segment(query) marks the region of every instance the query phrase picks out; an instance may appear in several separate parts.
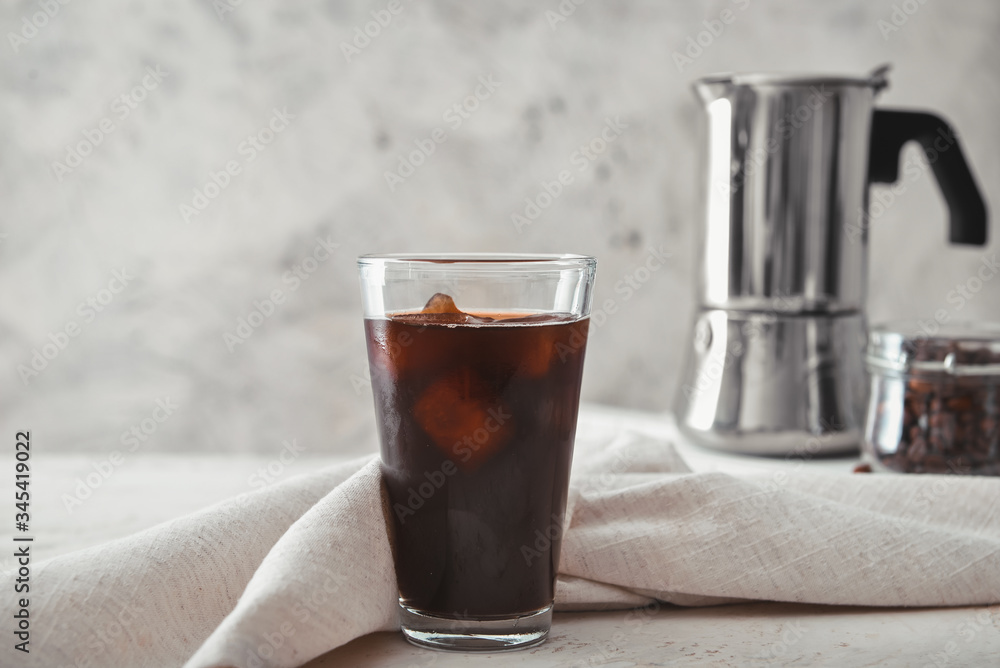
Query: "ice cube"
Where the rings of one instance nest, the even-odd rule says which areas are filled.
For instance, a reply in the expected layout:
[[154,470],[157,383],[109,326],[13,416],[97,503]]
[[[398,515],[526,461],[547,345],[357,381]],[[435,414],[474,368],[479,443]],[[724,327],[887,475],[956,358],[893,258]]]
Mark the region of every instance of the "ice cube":
[[[435,293],[415,319],[412,315],[409,320],[416,322],[431,324],[475,324],[493,322],[494,318],[473,315],[462,311],[457,307],[452,297],[443,293]],[[423,315],[435,317],[423,318],[418,317]]]
[[522,338],[523,345],[518,358],[518,373],[524,376],[532,378],[542,377],[547,373],[556,354],[556,341],[558,329],[551,327],[532,328],[532,336]]
[[419,425],[432,439],[437,447],[463,470],[472,472],[499,451],[514,432],[510,414],[505,412],[496,400],[491,400],[489,389],[479,376],[467,368],[444,377],[430,385],[421,395],[414,406],[413,413]]
[[436,314],[459,314],[463,313],[457,307],[452,297],[443,293],[435,293],[429,300],[421,312],[425,314],[433,313]]

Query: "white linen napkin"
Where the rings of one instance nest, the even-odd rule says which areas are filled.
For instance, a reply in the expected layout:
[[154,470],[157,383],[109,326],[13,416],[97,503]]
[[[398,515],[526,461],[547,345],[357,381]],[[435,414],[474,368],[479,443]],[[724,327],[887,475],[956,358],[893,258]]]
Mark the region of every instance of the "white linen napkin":
[[[623,433],[575,467],[557,588],[557,610],[629,608],[659,600],[680,605],[710,605],[750,599],[873,606],[949,606],[1000,603],[1000,479],[930,476],[775,473],[748,477],[690,472],[668,441]],[[366,633],[396,628],[396,586],[381,499],[378,461],[366,458],[255,491],[129,537],[46,561],[32,572],[32,652],[26,656],[4,643],[2,665],[58,667],[294,667]],[[2,596],[0,614],[11,620],[14,601]]]

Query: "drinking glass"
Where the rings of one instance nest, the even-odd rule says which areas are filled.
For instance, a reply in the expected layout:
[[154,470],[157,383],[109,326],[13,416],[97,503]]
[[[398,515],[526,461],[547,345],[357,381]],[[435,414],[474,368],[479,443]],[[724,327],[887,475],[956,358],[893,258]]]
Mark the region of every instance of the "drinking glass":
[[577,255],[436,254],[432,255],[367,255],[359,258],[367,345],[398,588],[401,626],[405,637],[414,644],[458,651],[493,651],[528,647],[542,643],[549,633],[577,417],[596,259]]

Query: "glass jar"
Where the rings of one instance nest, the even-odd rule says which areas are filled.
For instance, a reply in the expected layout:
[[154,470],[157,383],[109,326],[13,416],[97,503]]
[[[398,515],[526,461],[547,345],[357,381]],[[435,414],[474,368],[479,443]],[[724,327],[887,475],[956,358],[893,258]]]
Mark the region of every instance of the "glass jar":
[[892,323],[873,329],[870,334],[866,358],[871,382],[865,432],[865,454],[878,469],[912,473],[946,473],[1000,476],[1000,324],[966,323],[940,326],[931,334],[903,323]]

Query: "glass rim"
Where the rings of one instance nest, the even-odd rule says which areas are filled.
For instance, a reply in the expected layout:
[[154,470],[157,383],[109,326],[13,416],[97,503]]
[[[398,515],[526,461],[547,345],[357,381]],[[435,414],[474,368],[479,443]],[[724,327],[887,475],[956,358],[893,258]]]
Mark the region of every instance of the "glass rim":
[[[1000,323],[985,321],[957,321],[937,324],[937,329],[932,333],[927,333],[916,320],[896,320],[871,327],[865,354],[867,364],[872,368],[905,373],[914,372],[940,372],[955,375],[1000,375],[1000,364],[993,361],[958,361],[955,353],[960,348],[982,348],[1000,352]],[[951,346],[956,349],[940,349],[938,359],[913,359],[913,346],[919,341],[930,342],[938,346]]]
[[358,268],[375,266],[394,267],[414,266],[429,270],[452,270],[475,267],[493,270],[503,269],[506,265],[517,271],[530,270],[558,269],[596,267],[597,259],[592,256],[575,254],[469,252],[439,252],[435,253],[378,253],[361,255],[357,259]]

